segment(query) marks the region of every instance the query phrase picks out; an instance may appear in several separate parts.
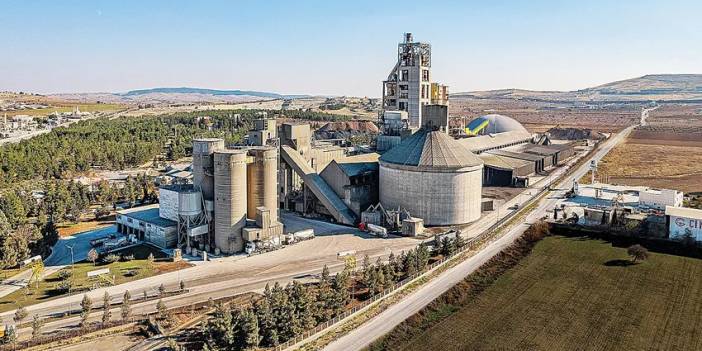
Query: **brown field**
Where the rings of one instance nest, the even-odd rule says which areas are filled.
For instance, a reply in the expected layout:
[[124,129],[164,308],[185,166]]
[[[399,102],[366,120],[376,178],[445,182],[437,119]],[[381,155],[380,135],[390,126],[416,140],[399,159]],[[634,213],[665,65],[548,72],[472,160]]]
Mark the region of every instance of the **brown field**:
[[670,128],[643,128],[632,133],[630,137],[622,144],[612,150],[600,163],[598,169],[601,176],[608,176],[610,183],[677,189],[686,192],[697,192],[702,191],[702,131],[698,133],[688,132],[684,133],[678,132]]
[[520,121],[530,132],[543,132],[553,127],[589,128],[601,132],[612,132],[620,130],[629,125],[635,124],[639,120],[641,104],[615,105],[594,109],[574,107],[570,104],[563,103],[553,104],[544,102],[504,99],[481,99],[466,97],[451,98],[451,116],[465,116],[469,120],[477,116],[494,113],[506,115]]

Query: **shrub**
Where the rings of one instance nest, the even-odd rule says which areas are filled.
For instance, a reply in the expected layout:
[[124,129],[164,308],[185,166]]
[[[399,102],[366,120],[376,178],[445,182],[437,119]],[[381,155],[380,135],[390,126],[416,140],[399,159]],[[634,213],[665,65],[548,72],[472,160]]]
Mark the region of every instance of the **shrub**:
[[63,281],[63,280],[67,280],[71,278],[72,276],[72,271],[70,270],[61,270],[58,274],[58,278]]
[[122,257],[122,261],[125,262],[133,261],[135,258],[133,254],[129,254],[131,255],[123,255]]
[[110,254],[102,258],[102,260],[103,262],[109,264],[117,262],[121,258],[117,255],[113,254]]

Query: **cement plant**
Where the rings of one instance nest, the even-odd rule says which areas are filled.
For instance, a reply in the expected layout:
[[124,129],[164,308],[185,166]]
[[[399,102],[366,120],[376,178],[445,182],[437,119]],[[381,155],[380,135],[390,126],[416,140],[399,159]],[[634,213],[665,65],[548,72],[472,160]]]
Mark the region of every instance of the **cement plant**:
[[[662,45],[658,36],[693,20],[667,23],[648,35],[647,59],[632,60],[627,51],[641,53],[625,27],[613,20],[606,25],[613,38],[592,37],[603,31],[567,11],[566,18],[580,29],[558,28],[540,12],[510,13],[515,10],[453,4],[409,13],[408,5],[362,4],[332,12],[338,4],[277,4],[259,14],[261,4],[189,4],[184,18],[185,4],[138,4],[128,1],[120,7],[101,3],[90,21],[49,19],[63,11],[47,4],[30,8],[54,26],[49,31],[27,16],[26,5],[8,5],[8,12],[24,13],[30,27],[12,31],[6,48],[25,47],[5,62],[3,76],[14,77],[0,93],[0,351],[19,350],[327,350],[702,350],[702,170],[702,74],[653,74],[596,85],[590,83],[616,69],[621,76],[644,66],[687,69],[685,52]],[[676,60],[658,60],[656,46],[670,49]],[[577,77],[578,90],[550,90]],[[544,90],[492,87],[507,84],[540,86]],[[414,33],[386,29],[418,22]],[[0,25],[18,29],[11,14]],[[592,56],[607,57],[593,71]],[[616,39],[619,50],[598,47]],[[59,82],[67,93],[50,93]],[[278,91],[238,90],[263,86]],[[46,49],[43,57],[27,42]],[[79,14],[82,6],[63,4]],[[514,75],[515,66],[530,68]],[[74,73],[79,64],[87,74]],[[426,20],[440,13],[440,21]]]

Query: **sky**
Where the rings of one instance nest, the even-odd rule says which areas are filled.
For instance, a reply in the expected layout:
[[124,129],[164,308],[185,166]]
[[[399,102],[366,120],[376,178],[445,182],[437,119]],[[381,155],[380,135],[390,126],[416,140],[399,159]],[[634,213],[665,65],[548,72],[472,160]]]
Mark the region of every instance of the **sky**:
[[140,1],[0,0],[0,90],[46,93],[88,92],[116,92],[155,87],[190,87],[253,90],[293,94],[316,94],[379,97],[382,83],[396,62],[396,50],[404,32],[412,32],[416,41],[432,43],[432,73],[434,80],[449,85],[452,92],[513,88],[540,90],[573,90],[654,73],[702,73],[702,1],[595,0],[581,1],[499,1],[381,0],[327,1],[299,0],[211,1],[159,0]]

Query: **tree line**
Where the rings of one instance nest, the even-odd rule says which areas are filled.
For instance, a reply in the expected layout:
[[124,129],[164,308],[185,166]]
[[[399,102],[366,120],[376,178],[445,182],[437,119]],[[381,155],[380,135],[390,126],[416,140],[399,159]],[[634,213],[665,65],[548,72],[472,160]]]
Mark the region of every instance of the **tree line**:
[[271,289],[267,284],[262,298],[247,307],[237,306],[228,307],[218,305],[212,315],[203,326],[202,333],[205,350],[245,350],[260,347],[274,347],[344,313],[353,298],[369,299],[374,295],[413,275],[426,269],[432,254],[427,246],[422,245],[396,256],[393,252],[386,263],[379,259],[373,265],[368,256],[364,257],[362,269],[353,273],[348,267],[332,278],[326,265],[323,269],[318,283],[305,285],[295,281],[282,288],[277,282]]

